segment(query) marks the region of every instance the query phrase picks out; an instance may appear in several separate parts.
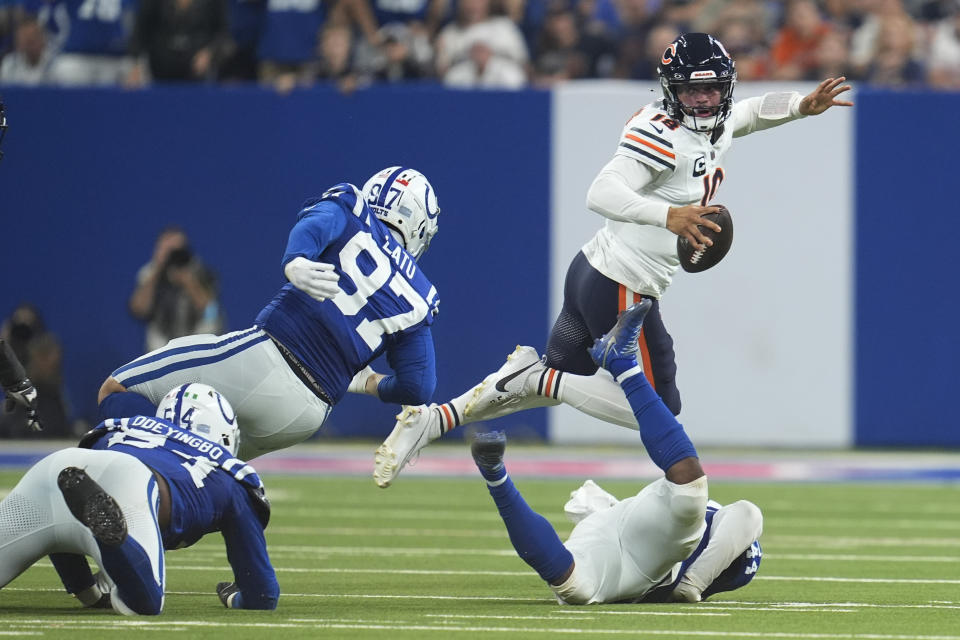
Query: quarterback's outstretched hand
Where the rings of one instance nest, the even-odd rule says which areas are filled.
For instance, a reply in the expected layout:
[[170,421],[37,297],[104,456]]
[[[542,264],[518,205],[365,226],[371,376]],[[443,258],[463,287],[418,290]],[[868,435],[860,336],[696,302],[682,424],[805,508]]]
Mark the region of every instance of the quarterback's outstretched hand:
[[42,431],[42,426],[36,414],[37,404],[37,392],[18,359],[9,346],[4,340],[0,340],[0,386],[6,394],[6,398],[4,407],[7,412],[13,411],[17,405],[24,407],[27,413],[27,425],[34,431]]
[[285,265],[284,272],[289,282],[315,299],[321,301],[335,297],[341,291],[338,284],[339,276],[334,270],[334,265],[326,263],[312,261],[302,256],[298,256]]
[[799,107],[800,115],[819,115],[832,106],[853,106],[853,102],[849,101],[837,100],[837,96],[851,89],[850,85],[844,85],[846,78],[842,76],[837,78],[828,78],[822,81],[815,90],[801,100]]

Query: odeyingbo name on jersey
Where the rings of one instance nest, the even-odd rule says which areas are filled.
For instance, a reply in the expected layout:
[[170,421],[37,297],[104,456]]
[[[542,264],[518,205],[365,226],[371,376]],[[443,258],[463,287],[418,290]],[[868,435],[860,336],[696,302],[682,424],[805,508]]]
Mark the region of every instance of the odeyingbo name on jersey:
[[233,456],[221,446],[163,419],[140,415],[130,418],[108,419],[86,434],[80,443],[80,447],[88,447],[100,438],[110,434],[107,446],[124,445],[146,450],[153,449],[164,449],[196,464],[186,466],[198,487],[203,487],[203,478],[214,469],[219,467],[248,488],[262,493],[264,489],[263,483],[253,468]]

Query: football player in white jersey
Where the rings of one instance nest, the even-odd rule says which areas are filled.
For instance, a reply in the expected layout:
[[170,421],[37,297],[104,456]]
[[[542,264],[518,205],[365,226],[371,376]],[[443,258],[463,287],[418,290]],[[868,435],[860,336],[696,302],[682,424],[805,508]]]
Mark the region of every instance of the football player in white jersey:
[[[762,531],[762,514],[754,504],[742,500],[725,507],[708,501],[707,479],[696,461],[696,451],[680,424],[661,403],[637,363],[638,335],[653,302],[646,298],[623,312],[614,327],[588,351],[591,359],[615,377],[644,428],[641,433],[652,458],[666,474],[632,497],[619,501],[590,480],[573,493],[564,510],[577,524],[564,544],[548,521],[530,508],[509,477],[503,461],[506,439],[502,431],[475,435],[471,452],[517,552],[548,584],[562,604],[669,601],[697,602],[717,592],[739,588],[751,580],[759,567],[762,552],[757,539]],[[645,414],[660,411],[650,422]]]
[[719,209],[709,204],[725,177],[724,158],[734,138],[827,111],[832,106],[853,106],[837,97],[850,89],[843,77],[826,79],[806,97],[794,92],[771,93],[734,103],[735,64],[720,42],[706,33],[686,33],[667,45],[658,68],[663,98],[640,109],[623,128],[614,157],[600,171],[586,194],[588,207],[608,220],[572,261],[566,276],[563,306],[551,332],[543,359],[532,347],[518,346],[500,369],[457,398],[440,405],[405,407],[389,437],[376,452],[374,479],[380,487],[388,487],[409,460],[427,444],[457,426],[480,420],[488,420],[524,409],[566,403],[590,415],[618,425],[641,430],[620,388],[591,361],[586,348],[613,323],[617,313],[641,299],[653,300],[640,337],[641,361],[645,374],[668,409],[676,416],[680,411],[680,396],[675,383],[676,366],[673,342],[660,317],[659,302],[679,265],[676,247],[677,236],[686,237],[698,250],[711,243],[698,228],[698,224],[719,231],[719,226],[701,217]]

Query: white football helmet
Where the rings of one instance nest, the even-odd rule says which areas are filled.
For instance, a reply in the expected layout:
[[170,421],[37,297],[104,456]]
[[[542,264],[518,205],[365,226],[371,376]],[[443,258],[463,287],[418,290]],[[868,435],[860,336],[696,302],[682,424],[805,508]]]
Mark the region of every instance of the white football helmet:
[[365,199],[377,217],[386,224],[409,253],[416,259],[424,253],[438,229],[437,219],[440,212],[436,194],[430,183],[422,173],[409,168],[395,166],[384,169],[373,176],[367,181],[362,190]]
[[204,438],[222,446],[235,456],[238,449],[240,434],[234,410],[225,397],[208,385],[197,383],[190,383],[174,388],[164,396],[158,406],[156,416],[168,420]]

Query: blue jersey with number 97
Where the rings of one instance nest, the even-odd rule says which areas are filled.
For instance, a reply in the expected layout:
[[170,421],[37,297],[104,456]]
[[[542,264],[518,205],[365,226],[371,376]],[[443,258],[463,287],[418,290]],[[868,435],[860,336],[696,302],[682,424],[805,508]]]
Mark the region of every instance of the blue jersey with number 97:
[[[440,302],[436,290],[411,256],[372,212],[355,185],[340,184],[327,191],[321,198],[309,200],[299,214],[297,224],[291,232],[282,265],[299,256],[315,261],[334,264],[342,292],[332,299],[317,301],[288,282],[258,316],[255,323],[283,345],[304,365],[334,402],[342,397],[354,375],[377,357],[432,324]],[[398,363],[390,361],[396,370]]]

